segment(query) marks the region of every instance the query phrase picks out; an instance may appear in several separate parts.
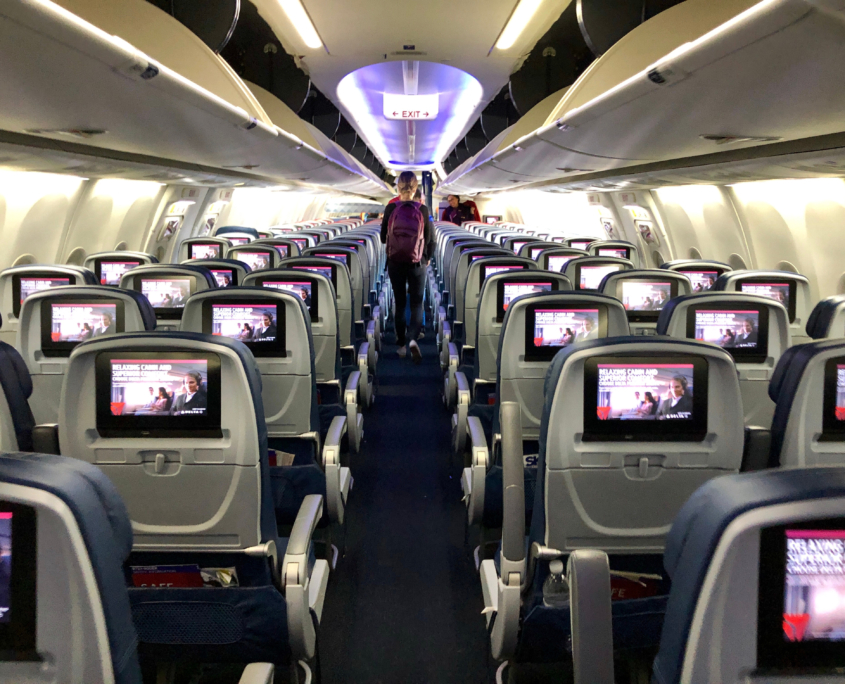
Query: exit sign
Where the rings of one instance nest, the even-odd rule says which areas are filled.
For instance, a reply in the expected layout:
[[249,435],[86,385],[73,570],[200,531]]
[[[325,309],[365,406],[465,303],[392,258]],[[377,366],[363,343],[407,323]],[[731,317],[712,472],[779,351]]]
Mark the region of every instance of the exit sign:
[[438,94],[428,95],[400,95],[384,93],[383,112],[385,118],[392,120],[431,120],[436,118],[439,112],[439,98]]

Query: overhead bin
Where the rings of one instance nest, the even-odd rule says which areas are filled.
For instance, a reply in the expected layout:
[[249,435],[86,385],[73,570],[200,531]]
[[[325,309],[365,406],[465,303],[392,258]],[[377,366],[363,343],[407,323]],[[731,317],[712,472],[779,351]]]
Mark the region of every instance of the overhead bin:
[[446,191],[454,182],[466,190],[485,191],[539,181],[576,179],[581,175],[652,163],[687,159],[728,150],[762,146],[777,141],[795,140],[844,131],[841,114],[845,105],[845,76],[834,66],[845,60],[845,11],[814,0],[767,0],[756,5],[748,0],[687,0],[636,28],[596,61],[566,93],[543,126],[500,151],[487,160],[445,180]]
[[[144,157],[157,164],[168,160],[251,174],[264,181],[283,180],[320,184],[320,168],[338,165],[325,154],[299,137],[275,126],[254,95],[230,68],[176,20],[143,0],[123,0],[119,3],[96,3],[89,0],[62,0],[69,8],[77,4],[87,14],[102,10],[106,31],[47,0],[22,0],[0,4],[0,97],[4,104],[0,113],[0,129],[53,139],[57,148],[68,139],[86,146],[96,156],[96,148]],[[136,45],[140,41],[191,74],[191,80]],[[386,193],[386,186],[366,176],[367,194]],[[107,32],[116,28],[125,34],[117,37]]]

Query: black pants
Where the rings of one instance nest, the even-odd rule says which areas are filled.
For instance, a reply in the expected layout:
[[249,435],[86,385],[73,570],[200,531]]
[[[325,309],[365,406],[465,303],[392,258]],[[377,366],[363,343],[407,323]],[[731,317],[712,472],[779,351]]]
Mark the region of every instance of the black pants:
[[[388,272],[395,298],[395,324],[398,346],[404,346],[409,341],[415,341],[421,331],[423,316],[423,304],[426,269],[422,263],[415,264],[388,262]],[[411,319],[410,329],[406,338],[405,310],[406,306],[406,289],[410,297]]]

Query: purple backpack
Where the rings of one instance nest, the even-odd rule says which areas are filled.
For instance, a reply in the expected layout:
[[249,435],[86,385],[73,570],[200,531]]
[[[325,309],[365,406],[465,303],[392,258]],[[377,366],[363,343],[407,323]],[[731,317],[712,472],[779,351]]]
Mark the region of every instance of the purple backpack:
[[424,245],[424,233],[425,219],[420,208],[422,204],[412,201],[397,203],[388,223],[387,240],[387,256],[390,261],[402,263],[418,263],[422,260]]

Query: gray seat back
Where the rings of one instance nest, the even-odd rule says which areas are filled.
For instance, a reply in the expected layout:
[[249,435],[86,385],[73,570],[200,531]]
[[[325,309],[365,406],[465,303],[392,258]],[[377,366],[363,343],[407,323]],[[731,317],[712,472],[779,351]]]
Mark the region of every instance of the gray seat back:
[[113,251],[91,254],[85,260],[83,266],[94,273],[97,281],[101,285],[119,287],[120,281],[124,273],[131,269],[141,265],[158,263],[158,259],[153,255],[141,252],[129,251]]
[[233,246],[230,240],[220,237],[195,237],[183,240],[180,244],[178,261],[182,263],[192,260],[212,260],[225,258],[227,250]]
[[655,333],[660,312],[671,299],[691,294],[691,285],[689,279],[682,274],[661,269],[637,269],[612,274],[605,279],[601,289],[602,293],[619,299],[628,313],[629,323],[633,335],[651,335]]
[[[556,346],[576,346],[603,337],[626,336],[629,331],[627,317],[619,301],[597,293],[563,292],[564,293],[526,295],[513,302],[508,311],[502,327],[499,358],[498,390],[500,403],[510,401],[520,403],[523,437],[526,441],[539,438],[543,407],[545,375],[551,361],[551,355],[539,358],[533,353],[545,351],[542,347],[553,341]],[[528,345],[531,322],[533,312],[535,336],[537,328],[548,331],[553,340],[544,336],[540,348],[530,349]],[[558,328],[572,329],[573,339],[558,339]],[[537,320],[537,309],[544,312],[565,312],[546,314],[547,322]],[[599,324],[590,326],[585,321],[597,319]]]
[[218,288],[235,287],[241,285],[244,279],[251,269],[246,263],[235,259],[222,259],[205,259],[187,260],[181,263],[187,265],[198,266],[209,269],[214,279]]
[[138,267],[128,272],[122,277],[120,287],[142,293],[146,296],[156,313],[157,329],[164,330],[174,330],[178,329],[185,303],[189,297],[197,292],[217,288],[217,282],[209,269],[192,264],[180,265],[152,264]]
[[255,246],[262,245],[270,246],[274,247],[279,254],[279,259],[298,256],[300,255],[300,250],[298,245],[291,240],[283,238],[271,237],[273,238],[265,238],[255,241]]
[[[779,303],[765,297],[735,293],[710,292],[676,299],[663,309],[657,327],[657,333],[680,339],[699,339],[724,348],[735,355],[735,365],[740,385],[743,413],[746,424],[768,427],[772,421],[776,404],[768,396],[769,385],[780,357],[791,346],[790,331],[786,309]],[[747,353],[751,342],[742,342],[747,334],[745,330],[748,318],[753,324],[752,339],[764,342],[766,351],[759,359],[743,359],[741,355]],[[767,319],[767,331],[764,336],[760,334],[763,318]]]
[[635,268],[640,268],[642,263],[638,248],[634,243],[618,240],[599,240],[590,244],[588,251],[591,256],[606,256],[626,259],[632,262]]
[[324,274],[286,268],[279,268],[269,272],[265,271],[248,276],[244,282],[246,286],[268,288],[287,291],[299,296],[305,302],[310,314],[310,326],[315,354],[315,365],[318,382],[326,382],[337,379],[336,361],[339,353],[338,346],[338,313],[335,301],[335,292],[330,279]]
[[556,272],[565,273],[565,268],[568,263],[574,259],[589,256],[586,251],[556,245],[554,248],[544,249],[538,256],[537,261],[541,269]]
[[[580,548],[598,548],[610,553],[661,553],[675,514],[698,487],[714,477],[738,472],[742,460],[744,427],[740,412],[728,408],[740,406],[740,390],[732,358],[723,350],[708,344],[651,338],[624,338],[589,343],[558,356],[550,367],[541,441],[541,464],[544,468],[545,544],[565,552]],[[661,397],[658,411],[638,416],[635,391]],[[700,436],[677,417],[689,413],[703,421]],[[674,383],[684,391],[680,398],[667,398]],[[700,359],[701,377],[694,374],[695,357]],[[673,441],[666,438],[669,430],[676,430]],[[592,379],[587,364],[595,364]]]
[[488,277],[482,286],[478,300],[477,315],[477,335],[467,336],[467,342],[476,346],[476,356],[477,378],[489,382],[496,382],[499,350],[499,340],[506,312],[516,297],[536,292],[565,292],[573,290],[571,284],[562,274],[535,271],[527,272],[516,271],[512,273],[500,273]]
[[187,302],[181,323],[182,332],[193,332],[239,339],[238,331],[245,321],[258,333],[262,315],[269,312],[275,330],[276,340],[283,337],[285,349],[270,351],[261,349],[261,345],[272,342],[248,341],[262,378],[262,399],[268,437],[299,437],[311,431],[311,411],[315,388],[311,373],[311,343],[309,337],[307,314],[301,298],[289,292],[268,288],[247,286],[222,290],[208,290],[192,296]]
[[68,265],[22,265],[0,271],[0,334],[0,340],[12,345],[16,344],[22,302],[33,293],[39,290],[72,285],[93,285],[98,282],[92,271],[78,266]]
[[[29,403],[37,424],[57,423],[59,403],[72,345],[90,339],[125,332],[140,332],[155,329],[155,318],[147,302],[143,302],[143,312],[136,293],[104,286],[74,286],[52,290],[43,290],[28,297],[22,306],[17,346],[27,366],[32,380],[33,390]],[[59,341],[53,337],[66,339],[65,349],[58,349],[50,343]]]
[[660,268],[683,273],[690,279],[693,293],[706,292],[713,288],[721,275],[732,270],[729,264],[710,260],[675,260],[661,264]]
[[574,259],[568,262],[563,272],[570,280],[576,290],[590,290],[599,291],[604,277],[615,272],[633,269],[633,264],[629,260],[612,257],[601,257],[591,256]]
[[354,321],[363,320],[363,307],[366,302],[364,289],[365,285],[364,265],[357,249],[348,247],[336,246],[330,241],[316,247],[304,251],[302,256],[331,259],[344,265],[348,273],[352,290]]
[[274,246],[254,241],[246,245],[234,246],[228,249],[226,256],[227,259],[240,261],[250,267],[250,271],[254,271],[273,268],[277,267],[281,260],[279,253]]
[[[335,295],[335,302],[338,316],[337,323],[341,346],[349,346],[354,344],[353,317],[353,295],[351,282],[348,269],[336,260],[316,257],[303,256],[286,260],[281,263],[281,268],[301,271],[322,273],[331,280]],[[321,295],[320,306],[323,301]]]
[[769,297],[783,304],[788,311],[792,344],[802,344],[812,340],[804,329],[815,304],[812,300],[809,280],[804,276],[796,273],[784,271],[762,271],[740,270],[725,273],[717,280],[714,289],[729,292],[739,292]]

